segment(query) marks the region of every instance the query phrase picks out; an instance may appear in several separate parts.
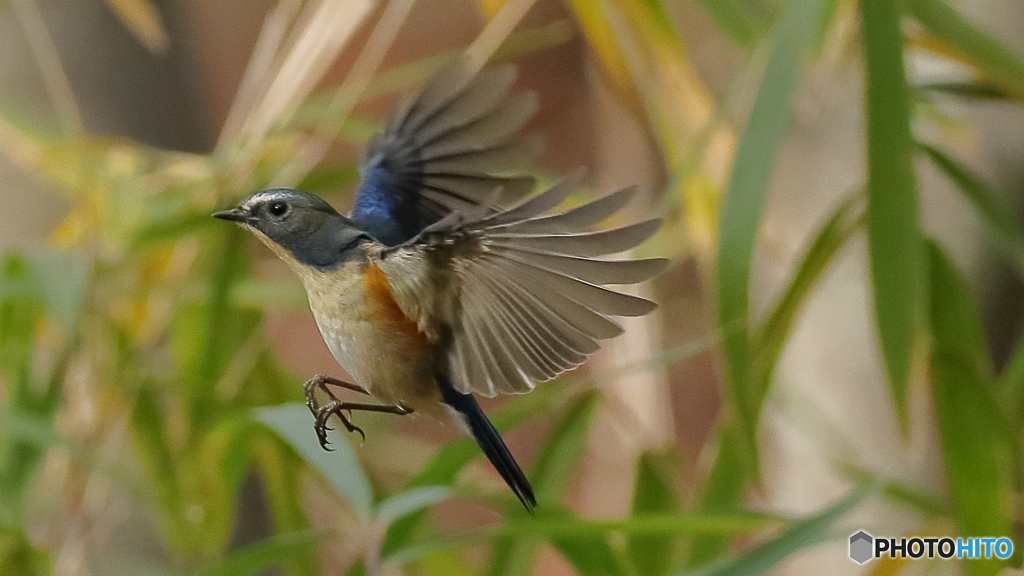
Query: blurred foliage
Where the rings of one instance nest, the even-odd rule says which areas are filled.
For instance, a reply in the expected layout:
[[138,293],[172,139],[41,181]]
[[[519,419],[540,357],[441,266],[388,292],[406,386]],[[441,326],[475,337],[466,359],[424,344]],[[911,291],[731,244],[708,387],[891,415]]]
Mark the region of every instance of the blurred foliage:
[[[330,62],[371,8],[355,4],[336,45],[303,43],[326,21],[304,17],[332,3],[282,3],[271,13],[240,97],[233,127],[211,155],[188,155],[80,133],[54,61],[38,58],[63,124],[62,134],[6,108],[0,114],[0,149],[21,166],[67,198],[71,209],[47,247],[7,254],[0,266],[0,573],[50,574],[60,541],[39,536],[42,525],[102,513],[75,491],[92,480],[115,484],[141,506],[160,534],[168,574],[247,575],[278,565],[288,575],[320,574],[317,549],[338,535],[313,529],[309,483],[331,494],[331,506],[347,509],[357,541],[349,565],[328,567],[331,574],[378,574],[384,566],[411,566],[419,574],[473,574],[481,545],[489,552],[479,569],[486,574],[530,574],[545,543],[582,575],[763,574],[794,552],[833,537],[832,525],[868,494],[862,489],[807,518],[782,518],[752,511],[746,498],[759,487],[760,462],[755,434],[779,356],[804,302],[835,256],[857,234],[867,235],[878,333],[896,411],[906,423],[909,383],[923,378],[933,399],[948,492],[937,496],[855,471],[849,476],[880,487],[876,493],[964,536],[1010,535],[1024,543],[1021,495],[1024,479],[1024,340],[1000,372],[982,335],[976,300],[937,240],[921,231],[913,159],[923,155],[964,192],[1009,266],[1024,278],[1024,233],[1001,193],[935,142],[914,141],[914,111],[938,92],[954,98],[986,97],[1019,103],[1024,92],[1024,61],[942,0],[793,0],[779,1],[701,0],[700,6],[748,61],[730,91],[751,83],[756,93],[749,109],[737,114],[728,94],[714,94],[695,70],[670,3],[656,0],[565,1],[611,90],[643,121],[663,165],[667,230],[678,259],[694,258],[717,307],[726,393],[692,497],[678,493],[678,450],[644,454],[633,464],[635,485],[629,514],[609,521],[584,518],[563,504],[603,395],[570,377],[507,402],[492,415],[498,429],[512,429],[542,415],[553,422],[529,470],[540,504],[536,518],[526,517],[507,493],[482,492],[460,473],[480,456],[468,438],[443,445],[397,488],[377,486],[345,438],[335,438],[336,453],[317,447],[296,375],[281,369],[262,329],[266,309],[302,301],[295,288],[255,282],[241,232],[207,217],[212,210],[287,174],[313,191],[349,187],[357,178],[353,158],[315,155],[324,138],[360,142],[376,129],[378,120],[347,114],[344,102],[410,89],[445,57],[437,55],[310,94],[326,68],[305,67],[294,83],[284,82],[306,60]],[[792,127],[794,92],[840,19],[857,19],[864,62],[867,175],[865,186],[837,206],[811,240],[778,299],[760,321],[750,318],[751,261],[778,150]],[[239,490],[248,474],[258,478],[273,524],[272,536],[248,546],[230,546]],[[903,68],[908,45],[969,67],[968,81],[912,87]],[[501,513],[502,522],[454,532],[431,519],[430,507],[455,497],[471,497]],[[107,0],[129,30],[153,51],[168,43],[157,12],[146,0]],[[558,22],[509,34],[496,57],[508,58],[566,41],[570,26]],[[500,0],[480,0],[481,11],[509,30],[515,27]],[[964,563],[967,575],[997,574],[1002,561]],[[880,564],[887,574],[899,573],[903,563]],[[278,85],[295,86],[294,91],[269,97]],[[653,362],[668,362],[672,354],[657,352]]]

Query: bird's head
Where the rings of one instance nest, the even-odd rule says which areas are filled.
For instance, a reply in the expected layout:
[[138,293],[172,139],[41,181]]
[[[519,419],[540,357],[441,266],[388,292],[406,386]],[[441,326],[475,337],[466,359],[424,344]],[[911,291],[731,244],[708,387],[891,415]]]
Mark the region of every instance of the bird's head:
[[285,188],[276,188],[258,192],[242,200],[235,208],[214,213],[213,217],[236,222],[252,232],[262,241],[290,264],[296,263],[319,268],[332,268],[352,258],[360,245],[371,238],[325,201],[317,196]]

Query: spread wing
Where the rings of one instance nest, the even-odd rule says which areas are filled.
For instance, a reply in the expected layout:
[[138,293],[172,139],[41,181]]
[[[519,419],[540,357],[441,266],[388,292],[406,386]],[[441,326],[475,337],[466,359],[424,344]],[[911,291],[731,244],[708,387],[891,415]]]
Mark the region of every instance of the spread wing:
[[634,191],[628,188],[566,212],[547,214],[572,190],[572,182],[563,182],[511,209],[499,212],[455,213],[429,227],[408,243],[381,251],[379,266],[388,278],[397,302],[428,336],[440,342],[449,333],[449,371],[457,391],[487,395],[529,391],[536,382],[548,380],[577,365],[598,349],[598,341],[619,335],[623,330],[611,317],[644,315],[657,307],[652,301],[608,289],[606,285],[641,283],[665,269],[667,259],[605,260],[597,257],[626,250],[640,244],[658,229],[660,220],[650,220],[611,230],[589,231],[590,226],[614,213],[628,201]]
[[525,167],[539,151],[540,140],[517,135],[517,131],[532,117],[537,108],[536,95],[530,92],[507,96],[517,74],[513,65],[506,65],[475,74],[468,69],[465,60],[458,60],[432,76],[415,97],[393,112],[382,131],[373,137],[360,167],[362,179],[351,216],[355,223],[386,245],[395,245],[408,240],[452,211],[465,210],[491,201],[495,190],[502,190],[501,201],[513,202],[533,188],[533,178],[501,176],[496,174]]

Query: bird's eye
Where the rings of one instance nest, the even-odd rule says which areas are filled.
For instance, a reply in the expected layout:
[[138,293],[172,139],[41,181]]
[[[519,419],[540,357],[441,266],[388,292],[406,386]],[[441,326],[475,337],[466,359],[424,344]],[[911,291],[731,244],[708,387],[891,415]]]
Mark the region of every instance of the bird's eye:
[[279,217],[283,216],[287,213],[289,208],[287,203],[283,202],[273,202],[268,206],[268,210],[271,215],[275,217]]

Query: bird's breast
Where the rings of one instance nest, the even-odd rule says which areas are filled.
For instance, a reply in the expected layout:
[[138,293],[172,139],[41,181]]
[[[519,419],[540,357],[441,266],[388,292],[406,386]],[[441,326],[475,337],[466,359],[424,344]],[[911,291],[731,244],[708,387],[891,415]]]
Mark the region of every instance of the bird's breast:
[[351,261],[329,272],[313,270],[301,274],[313,313],[321,333],[334,357],[356,383],[369,391],[378,399],[389,404],[402,403],[415,409],[426,401],[437,402],[440,394],[433,380],[430,364],[430,345],[426,337],[419,331],[415,322],[407,317],[395,301],[387,277],[372,261]]

